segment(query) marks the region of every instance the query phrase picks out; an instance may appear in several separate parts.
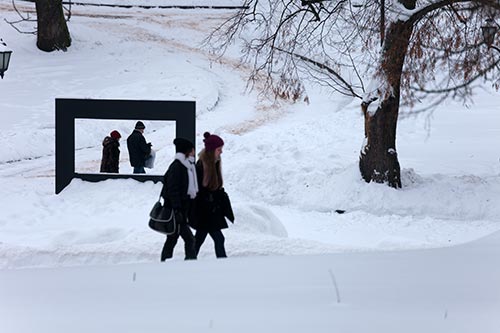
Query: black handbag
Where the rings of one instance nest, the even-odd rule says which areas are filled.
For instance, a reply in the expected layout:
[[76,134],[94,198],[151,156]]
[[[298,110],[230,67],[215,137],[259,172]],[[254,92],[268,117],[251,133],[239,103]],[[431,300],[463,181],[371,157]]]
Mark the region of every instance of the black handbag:
[[150,213],[149,227],[155,231],[166,235],[170,235],[176,232],[177,226],[174,209],[162,204],[160,200],[161,196],[158,200],[154,205]]
[[224,215],[227,219],[228,218],[231,223],[234,223],[235,219],[230,200],[228,194],[224,191],[226,190],[222,189],[222,203]]
[[228,195],[225,191],[223,187],[214,193],[214,199],[213,197],[214,205],[214,212],[216,212],[221,215],[225,217],[232,223],[234,223],[235,219],[230,200]]

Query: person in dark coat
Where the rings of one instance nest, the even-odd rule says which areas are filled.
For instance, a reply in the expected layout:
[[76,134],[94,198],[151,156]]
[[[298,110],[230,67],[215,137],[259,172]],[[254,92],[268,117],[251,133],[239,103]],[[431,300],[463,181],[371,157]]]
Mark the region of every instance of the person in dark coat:
[[227,257],[224,244],[225,240],[224,236],[221,230],[228,227],[225,217],[225,212],[223,200],[225,193],[223,187],[223,180],[221,170],[221,157],[224,141],[218,136],[205,132],[204,137],[205,149],[200,152],[196,168],[199,186],[199,192],[196,201],[196,225],[192,226],[196,228],[195,241],[196,239],[196,253],[198,253],[208,234],[210,235],[214,242],[216,258],[222,258]]
[[185,260],[196,259],[195,239],[189,226],[189,219],[194,200],[198,191],[198,185],[194,160],[194,144],[188,140],[181,138],[176,138],[173,142],[176,148],[175,160],[170,165],[164,177],[164,184],[161,194],[165,201],[165,205],[174,209],[177,226],[177,232],[167,236],[161,255],[161,261],[172,258],[174,249],[179,237],[183,237],[185,250]]
[[151,152],[151,143],[147,143],[143,135],[145,127],[144,122],[138,121],[135,126],[134,130],[127,139],[127,146],[129,154],[131,166],[134,168],[133,173],[138,174],[145,173],[144,164],[145,166],[145,160],[150,156]]
[[120,133],[115,130],[110,133],[110,135],[105,137],[102,144],[103,145],[101,165],[100,168],[100,172],[113,173],[119,173],[119,163],[120,151],[119,147],[120,145],[119,140],[121,137]]

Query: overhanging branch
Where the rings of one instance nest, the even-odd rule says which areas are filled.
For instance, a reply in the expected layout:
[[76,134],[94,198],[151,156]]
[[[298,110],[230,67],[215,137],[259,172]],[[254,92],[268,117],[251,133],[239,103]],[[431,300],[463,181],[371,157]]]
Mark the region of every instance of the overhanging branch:
[[416,91],[417,91],[428,94],[437,94],[450,93],[467,87],[471,85],[473,82],[482,77],[487,73],[500,64],[500,60],[498,60],[490,66],[484,70],[479,72],[477,72],[479,73],[463,83],[462,84],[447,88],[431,90],[413,87],[410,87],[411,90]]
[[287,51],[277,47],[272,47],[276,50],[292,56],[311,64],[323,70],[325,70],[339,80],[350,93],[350,95],[357,98],[362,99],[362,96],[358,95],[353,89],[351,85],[338,73],[334,70],[326,65],[314,60],[302,55],[293,52]]
[[[443,0],[428,5],[418,10],[412,14],[407,22],[411,24],[414,24],[431,12],[438,9],[458,3],[470,3],[472,0]],[[487,6],[494,8],[500,9],[500,4],[491,0],[479,0],[475,2],[477,2]]]

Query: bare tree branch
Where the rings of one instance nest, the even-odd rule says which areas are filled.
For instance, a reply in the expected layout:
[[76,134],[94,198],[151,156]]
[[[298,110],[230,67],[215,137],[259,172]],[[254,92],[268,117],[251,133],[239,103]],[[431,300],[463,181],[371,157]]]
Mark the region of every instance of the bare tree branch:
[[279,51],[293,56],[304,61],[313,65],[323,70],[326,70],[328,73],[333,75],[336,79],[336,80],[340,81],[344,89],[350,92],[349,93],[344,95],[352,96],[361,99],[363,98],[355,92],[352,88],[351,84],[348,83],[342,76],[332,69],[324,64],[318,62],[302,55],[297,54],[292,52],[286,51],[276,47],[274,48]]
[[17,27],[17,25],[23,22],[34,22],[38,21],[35,19],[31,19],[29,13],[27,13],[25,17],[17,7],[15,1],[16,0],[12,0],[12,4],[15,11],[21,19],[17,21],[9,21],[6,19],[3,20],[7,23],[18,32],[24,34],[36,34],[37,32],[35,28],[35,30],[27,31],[22,30]]

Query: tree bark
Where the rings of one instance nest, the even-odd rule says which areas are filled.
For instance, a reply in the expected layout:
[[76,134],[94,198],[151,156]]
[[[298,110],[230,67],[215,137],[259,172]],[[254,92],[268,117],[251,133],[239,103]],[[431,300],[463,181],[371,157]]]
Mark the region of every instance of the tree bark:
[[64,15],[62,4],[62,0],[36,0],[37,24],[37,47],[41,50],[48,52],[51,52],[55,50],[61,50],[66,51],[71,44],[71,39]]
[[[362,107],[365,120],[365,144],[361,152],[359,164],[361,175],[366,182],[387,183],[390,187],[401,188],[400,166],[397,155],[396,144],[396,130],[399,110],[401,77],[403,66],[413,27],[410,23],[399,21],[390,24],[386,33],[381,58],[381,69],[380,74],[387,83],[388,88],[386,94],[381,96],[377,110],[373,113],[368,111],[369,104],[363,102]],[[407,1],[404,5],[408,8],[412,7],[411,1]]]
[[399,101],[399,96],[388,98],[382,102],[375,114],[371,115],[367,109],[367,105],[362,105],[365,121],[365,145],[361,151],[359,164],[362,177],[367,182],[387,183],[390,187],[401,188],[400,169],[396,148],[396,128],[398,115]]

